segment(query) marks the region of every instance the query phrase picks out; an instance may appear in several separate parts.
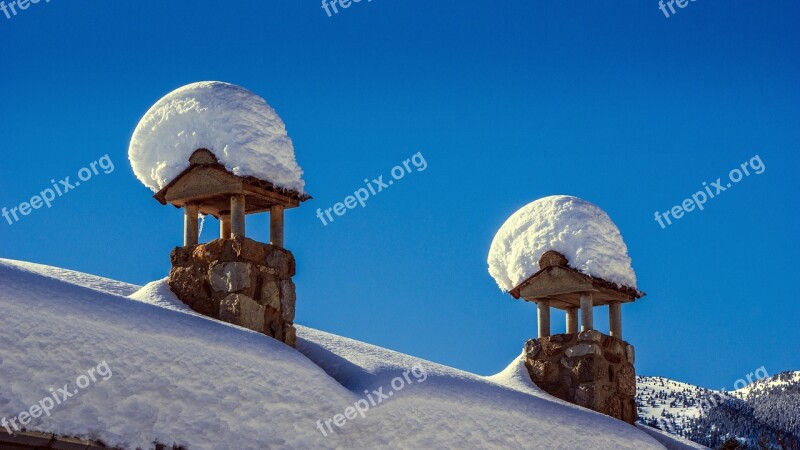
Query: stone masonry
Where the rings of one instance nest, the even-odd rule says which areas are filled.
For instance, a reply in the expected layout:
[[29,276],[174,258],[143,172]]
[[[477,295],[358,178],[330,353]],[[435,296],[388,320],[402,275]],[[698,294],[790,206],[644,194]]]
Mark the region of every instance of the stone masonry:
[[291,252],[280,247],[260,243],[244,237],[235,237],[231,239],[220,239],[204,244],[175,248],[171,254],[172,267],[169,278],[169,285],[178,298],[194,310],[204,315],[266,334],[291,346],[296,345],[296,333],[293,325],[296,298],[295,287],[292,278],[295,274],[295,261]]
[[579,405],[633,424],[637,417],[635,401],[636,387],[634,365],[634,348],[620,339],[605,335],[595,330],[591,330],[578,333],[560,334],[527,341],[525,345],[526,367],[534,383],[548,393],[563,400]]

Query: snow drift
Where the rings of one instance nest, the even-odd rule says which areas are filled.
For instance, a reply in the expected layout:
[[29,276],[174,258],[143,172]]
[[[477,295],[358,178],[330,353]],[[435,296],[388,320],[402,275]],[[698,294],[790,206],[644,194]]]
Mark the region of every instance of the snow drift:
[[302,172],[296,161],[293,145],[282,120],[263,98],[241,87],[221,82],[199,82],[182,87],[168,94],[151,107],[138,124],[130,143],[129,159],[137,178],[154,191],[158,191],[189,166],[188,158],[196,149],[205,148],[213,152],[224,166],[234,174],[242,176],[252,176],[269,181],[278,186],[302,193],[305,185],[301,178]]
[[[126,298],[130,285],[74,272],[0,259],[0,308],[3,312],[0,330],[0,417],[15,417],[57,388],[105,360],[114,376],[89,387],[57,406],[50,417],[34,418],[27,429],[98,440],[124,448],[153,448],[155,441],[193,449],[320,448],[533,448],[652,449],[664,447],[646,433],[622,422],[550,397],[531,383],[519,358],[496,377],[483,377],[324,332],[298,327],[298,352],[269,337],[191,313],[170,291],[164,280],[153,282]],[[415,382],[346,424],[325,436],[317,426],[377,390],[391,391],[392,381],[416,365],[425,369],[425,382]]]

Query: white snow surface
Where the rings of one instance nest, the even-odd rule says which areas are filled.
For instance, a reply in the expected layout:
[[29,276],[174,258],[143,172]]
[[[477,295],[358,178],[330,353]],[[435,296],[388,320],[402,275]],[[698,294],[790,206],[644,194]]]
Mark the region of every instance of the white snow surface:
[[684,450],[707,449],[709,448],[707,447],[676,435],[671,434],[667,432],[638,423],[637,422],[636,427],[646,432],[657,440],[669,450]]
[[[33,419],[27,429],[97,440],[127,449],[154,448],[154,442],[182,445],[189,449],[334,448],[374,449],[389,448],[448,448],[650,449],[665,448],[646,433],[627,424],[552,398],[530,383],[520,357],[495,377],[484,377],[309,328],[298,327],[298,351],[261,334],[193,314],[175,298],[163,280],[150,283],[129,297],[109,291],[121,287],[90,275],[75,277],[73,272],[42,266],[30,271],[29,264],[0,259],[0,350],[0,417],[15,418],[65,383],[74,388],[78,377],[104,361],[113,375],[95,382],[54,408],[50,415]],[[324,436],[317,426],[361,401],[380,389],[388,398]],[[407,377],[401,389],[392,387],[399,378]]]
[[251,176],[271,182],[277,186],[303,192],[302,170],[297,164],[293,145],[282,120],[263,98],[246,89],[229,83],[211,81],[190,84],[173,91],[154,104],[140,121],[130,142],[129,159],[136,176],[153,191],[158,191],[188,167],[188,159],[195,150],[202,148],[210,150],[229,171],[240,176]]
[[20,270],[67,282],[73,284],[82,286],[105,293],[127,296],[132,294],[142,288],[136,285],[67,269],[63,269],[35,263],[11,260],[0,258],[0,264],[9,264]]
[[557,195],[539,199],[525,206],[513,214],[502,226],[493,240],[487,259],[490,273],[502,290],[509,291],[540,270],[538,260],[546,251],[553,250],[562,253],[567,259],[570,266],[588,275],[603,279],[621,286],[637,288],[636,278],[627,249],[619,230],[607,213],[592,203],[573,196]]

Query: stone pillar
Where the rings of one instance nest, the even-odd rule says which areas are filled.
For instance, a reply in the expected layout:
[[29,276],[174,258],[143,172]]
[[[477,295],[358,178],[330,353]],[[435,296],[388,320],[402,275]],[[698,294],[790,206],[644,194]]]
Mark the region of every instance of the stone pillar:
[[273,205],[270,209],[270,244],[283,248],[284,246],[284,207],[280,205]]
[[231,217],[230,212],[224,212],[220,214],[219,222],[220,220],[220,239],[231,239]]
[[566,333],[569,334],[573,333],[577,333],[578,329],[578,307],[569,307],[566,311]]
[[245,195],[233,195],[231,198],[231,232],[233,237],[245,237]]
[[619,339],[622,339],[622,332],[621,309],[621,302],[610,302],[609,305],[609,313],[610,335]]
[[581,295],[580,299],[581,311],[581,331],[593,330],[593,299],[591,293],[585,293]]
[[185,210],[184,223],[184,247],[194,246],[198,244],[199,236],[198,213],[198,206],[195,204],[187,204],[184,209]]
[[538,334],[539,338],[550,336],[550,301],[548,300],[541,299],[537,301],[538,309]]

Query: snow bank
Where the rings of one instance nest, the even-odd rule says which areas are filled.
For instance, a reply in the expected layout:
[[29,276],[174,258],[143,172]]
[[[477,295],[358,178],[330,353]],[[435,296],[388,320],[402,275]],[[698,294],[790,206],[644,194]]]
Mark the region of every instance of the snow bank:
[[532,380],[525,365],[525,350],[502,371],[495,375],[485,378],[488,380],[507,387],[524,392],[531,393],[540,396],[547,396]]
[[[12,264],[0,261],[0,310],[4,311],[0,331],[0,381],[0,417],[14,418],[66,383],[72,392],[78,377],[105,360],[113,376],[93,384],[54,408],[51,415],[33,419],[28,429],[94,439],[127,449],[153,448],[153,442],[182,445],[190,449],[325,447],[325,442],[311,420],[352,400],[352,395],[299,353],[275,340],[244,329],[90,289],[18,269]],[[156,296],[165,291],[153,288],[150,292]]]
[[489,272],[503,291],[510,291],[539,270],[538,259],[548,250],[558,251],[566,257],[570,266],[588,275],[604,279],[622,286],[636,288],[636,278],[626,246],[617,227],[603,210],[591,203],[573,196],[558,195],[547,197],[534,201],[516,212],[505,222],[494,238],[488,256]]
[[160,280],[149,283],[129,296],[130,299],[158,306],[163,308],[181,312],[191,315],[195,315],[199,317],[207,317],[194,311],[187,305],[182,302],[172,291],[168,284],[168,277]]
[[205,148],[211,150],[225,167],[236,175],[257,177],[281,187],[303,192],[302,171],[296,161],[292,142],[281,119],[263,98],[241,87],[221,82],[199,82],[182,87],[168,94],[151,107],[139,123],[133,135],[129,149],[129,159],[137,178],[154,191],[158,191],[188,167],[188,158],[196,149]]
[[[0,261],[0,349],[0,381],[0,417],[14,417],[87,370],[105,361],[113,374],[109,379],[93,384],[53,409],[51,416],[34,419],[28,429],[93,439],[124,448],[154,448],[153,442],[182,445],[189,449],[334,448],[435,448],[662,449],[654,439],[626,423],[556,400],[525,381],[518,359],[502,375],[486,378],[360,342],[298,326],[298,352],[269,337],[190,313],[180,304],[162,280],[147,285],[128,298],[75,284],[80,279],[61,270],[39,267],[38,273],[24,269],[24,264],[5,260]],[[317,422],[331,419],[379,389],[391,396],[324,437]],[[393,391],[392,383],[415,365],[424,369],[425,378],[414,378],[401,390]]]

